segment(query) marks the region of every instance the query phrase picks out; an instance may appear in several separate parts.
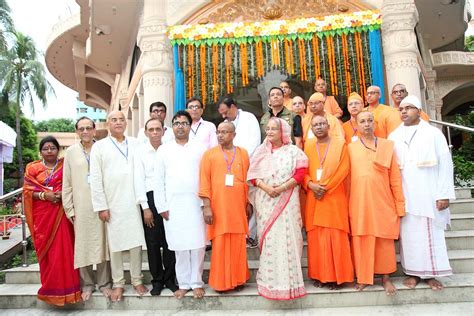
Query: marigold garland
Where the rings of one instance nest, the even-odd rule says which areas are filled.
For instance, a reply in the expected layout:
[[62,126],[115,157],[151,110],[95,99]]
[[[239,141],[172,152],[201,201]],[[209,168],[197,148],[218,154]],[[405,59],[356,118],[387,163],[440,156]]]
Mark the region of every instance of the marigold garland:
[[189,45],[187,54],[188,58],[188,95],[190,96],[194,95],[194,47],[193,45]]
[[207,74],[206,67],[206,45],[205,47],[204,45],[200,47],[200,65],[201,85],[201,89],[202,101],[203,105],[205,105],[207,100],[206,99],[207,94],[206,91],[206,72]]
[[264,76],[264,68],[263,51],[262,42],[257,42],[256,45],[256,59],[257,73],[257,77],[260,78]]
[[218,98],[218,92],[217,94],[218,88],[218,46],[213,44],[212,49],[212,69],[213,87],[212,85],[213,93],[213,98],[214,102],[216,102]]
[[348,35],[344,34],[342,36],[342,49],[344,61],[344,72],[346,79],[346,95],[349,96],[352,90],[351,87],[351,79],[350,68],[348,51],[347,36]]
[[225,46],[225,58],[226,78],[226,89],[227,93],[231,93],[233,92],[232,81],[231,83],[232,77],[232,67],[231,67],[233,62],[232,47],[228,42]]
[[247,49],[246,44],[242,43],[241,45],[240,43],[240,50],[241,64],[242,84],[244,87],[248,85],[249,84],[248,73],[248,66]]

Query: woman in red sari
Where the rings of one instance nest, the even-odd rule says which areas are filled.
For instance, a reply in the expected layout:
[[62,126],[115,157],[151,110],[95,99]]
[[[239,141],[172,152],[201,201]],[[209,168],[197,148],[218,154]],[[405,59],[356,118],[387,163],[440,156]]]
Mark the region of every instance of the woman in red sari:
[[38,298],[50,304],[61,306],[67,303],[75,303],[81,301],[80,283],[78,270],[74,270],[74,232],[72,224],[66,218],[61,201],[61,197],[63,166],[63,158],[58,159],[59,147],[58,141],[53,136],[47,136],[40,143],[40,151],[43,159],[29,163],[26,168],[24,186],[24,210],[29,228],[34,244],[40,268],[41,287],[38,292]]

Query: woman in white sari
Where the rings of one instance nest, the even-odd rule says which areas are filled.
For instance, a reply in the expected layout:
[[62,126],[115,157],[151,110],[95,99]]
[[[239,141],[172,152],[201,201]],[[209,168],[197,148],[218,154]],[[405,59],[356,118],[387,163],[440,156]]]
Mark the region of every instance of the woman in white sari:
[[306,295],[301,266],[301,259],[303,247],[302,228],[299,195],[299,185],[303,180],[308,164],[308,160],[304,153],[297,147],[291,144],[291,129],[288,123],[282,119],[272,117],[266,128],[266,137],[263,143],[256,150],[251,161],[248,173],[248,179],[253,186],[250,190],[255,190],[250,196],[254,197],[253,204],[255,208],[257,217],[257,225],[260,253],[260,265],[257,274],[258,293],[267,299],[280,300],[286,300],[295,299]]

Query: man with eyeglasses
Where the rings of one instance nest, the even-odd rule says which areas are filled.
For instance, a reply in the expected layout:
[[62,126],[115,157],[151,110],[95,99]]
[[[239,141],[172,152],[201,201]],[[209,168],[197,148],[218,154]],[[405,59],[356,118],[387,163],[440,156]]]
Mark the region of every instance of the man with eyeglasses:
[[147,248],[148,262],[149,268],[152,278],[151,282],[152,286],[151,295],[160,295],[164,287],[168,288],[171,292],[175,292],[179,289],[175,283],[175,255],[173,251],[169,250],[165,235],[163,219],[158,213],[156,206],[156,187],[158,179],[157,165],[158,155],[158,148],[162,145],[161,140],[163,133],[163,126],[161,122],[158,118],[150,118],[145,124],[145,133],[149,139],[148,143],[141,144],[138,150],[139,153],[134,161],[134,182],[137,204],[140,205]]
[[201,143],[188,141],[192,122],[190,114],[185,111],[178,111],[172,119],[172,123],[175,140],[162,145],[158,149],[156,198],[157,210],[164,220],[166,238],[169,249],[175,251],[176,263],[175,268],[179,289],[175,293],[175,298],[182,299],[186,293],[192,290],[194,298],[201,299],[205,294],[202,278],[206,239],[206,230],[202,211],[203,201],[198,197],[199,185],[199,168],[202,156],[206,149]]
[[389,106],[379,103],[381,96],[381,92],[380,87],[376,86],[369,86],[367,89],[367,101],[368,105],[365,109],[373,114],[375,121],[375,134],[379,137],[386,139],[390,133],[396,129],[401,123],[400,117],[397,110]]
[[333,115],[325,111],[325,98],[323,94],[316,92],[309,98],[308,103],[309,113],[303,119],[302,127],[303,129],[303,142],[304,144],[307,140],[315,138],[315,136],[311,128],[311,122],[313,117],[318,115],[326,118],[330,126],[329,133],[330,136],[336,138],[344,139],[344,131],[341,122]]
[[148,289],[143,285],[142,264],[142,249],[145,245],[144,232],[139,208],[136,202],[134,183],[134,160],[138,154],[138,141],[134,138],[125,136],[124,134],[127,124],[124,113],[116,110],[110,112],[107,117],[107,123],[110,135],[98,141],[92,146],[90,162],[90,172],[92,203],[94,212],[98,213],[100,219],[106,223],[107,229],[107,239],[109,247],[113,285],[111,297],[112,302],[122,301],[123,297],[125,278],[123,262],[124,253],[129,251],[131,283],[136,293],[141,296],[147,293]]
[[348,205],[345,182],[350,170],[350,164],[346,145],[344,139],[329,137],[329,131],[330,127],[327,120],[324,116],[314,115],[311,121],[311,126],[313,133],[316,137],[307,141],[304,151],[309,160],[309,164],[303,185],[307,193],[305,215],[305,228],[307,233],[308,275],[314,282],[314,286],[319,287],[327,286],[332,290],[340,289],[342,283],[353,282],[354,276],[349,237],[349,224]]
[[217,144],[216,128],[214,124],[210,122],[203,119],[202,116],[204,109],[203,105],[200,99],[194,97],[187,100],[186,105],[186,111],[191,115],[192,119],[191,131],[189,135],[189,141],[197,141],[201,143],[208,149],[215,147]]
[[200,173],[200,183],[199,196],[203,199],[204,207],[203,211],[204,219],[207,225],[207,238],[212,241],[211,267],[209,277],[209,286],[220,292],[238,289],[243,286],[250,276],[248,268],[246,246],[246,237],[248,233],[248,227],[247,223],[249,216],[247,205],[248,186],[246,181],[249,164],[249,158],[245,149],[236,146],[232,143],[235,136],[235,126],[230,122],[221,122],[218,127],[217,132],[219,145],[205,152],[201,162]]
[[455,199],[453,168],[452,158],[445,138],[441,131],[420,119],[421,103],[417,96],[409,95],[400,102],[399,110],[403,124],[390,134],[389,139],[395,142],[395,150],[401,172],[403,190],[406,201],[406,216],[401,220],[400,237],[400,245],[401,263],[404,273],[409,276],[402,283],[407,287],[413,289],[422,279],[434,291],[443,289],[442,283],[434,278],[452,275],[452,271],[449,261],[444,232],[450,222],[449,199]]
[[[149,108],[149,114],[150,118],[156,118],[160,120],[162,124],[164,129],[163,134],[161,141],[163,144],[173,140],[174,136],[173,132],[171,128],[165,125],[165,121],[167,112],[167,108],[165,104],[161,101],[157,101],[152,103]],[[141,128],[138,132],[137,138],[140,143],[148,143],[148,138],[145,133],[145,129]]]
[[397,270],[397,264],[395,248],[395,240],[399,238],[400,218],[405,215],[405,207],[400,172],[394,150],[394,145],[392,141],[374,136],[374,115],[368,111],[362,111],[357,115],[356,120],[360,136],[358,140],[349,144],[348,149],[351,164],[349,210],[352,241],[353,260],[357,279],[356,290],[361,291],[374,283],[374,274],[382,275],[382,285],[387,295],[391,296],[396,294],[396,288],[390,278],[390,274]]
[[[83,301],[88,301],[97,287],[106,298],[110,297],[112,282],[105,224],[99,218],[93,210],[90,185],[90,153],[93,145],[96,132],[94,121],[87,117],[80,117],[75,124],[76,133],[79,138],[80,142],[69,147],[66,151],[64,156],[62,198],[65,213],[74,226],[75,236],[74,259],[74,268],[79,270],[81,282]],[[93,271],[93,264],[97,265],[96,272]]]
[[[408,96],[408,92],[404,84],[398,83],[393,86],[391,94],[391,97],[394,104],[394,108],[398,109],[401,101],[406,97]],[[428,114],[421,110],[420,114],[420,118],[426,121],[427,122],[429,122],[429,118]]]

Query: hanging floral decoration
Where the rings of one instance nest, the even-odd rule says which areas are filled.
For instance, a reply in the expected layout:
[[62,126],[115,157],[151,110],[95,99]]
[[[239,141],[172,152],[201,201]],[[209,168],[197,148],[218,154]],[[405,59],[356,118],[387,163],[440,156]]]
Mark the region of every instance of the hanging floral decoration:
[[328,84],[328,93],[348,95],[353,90],[366,97],[366,84],[371,82],[371,70],[369,32],[380,30],[381,14],[374,11],[364,11],[337,15],[289,20],[188,25],[177,25],[169,27],[168,35],[173,45],[177,45],[179,50],[179,64],[183,70],[186,98],[193,96],[201,97],[204,103],[216,102],[220,95],[233,92],[235,88],[246,87],[254,80],[261,80],[268,71],[276,69],[297,80],[313,82],[321,76]]

